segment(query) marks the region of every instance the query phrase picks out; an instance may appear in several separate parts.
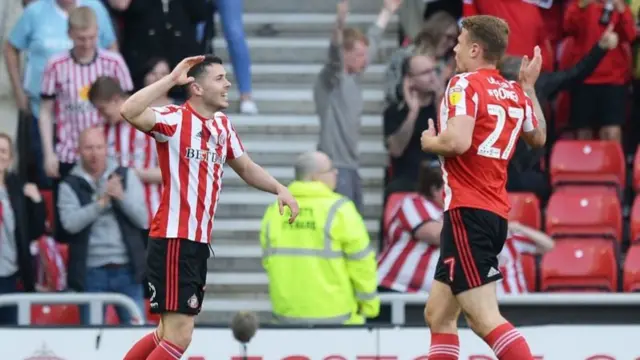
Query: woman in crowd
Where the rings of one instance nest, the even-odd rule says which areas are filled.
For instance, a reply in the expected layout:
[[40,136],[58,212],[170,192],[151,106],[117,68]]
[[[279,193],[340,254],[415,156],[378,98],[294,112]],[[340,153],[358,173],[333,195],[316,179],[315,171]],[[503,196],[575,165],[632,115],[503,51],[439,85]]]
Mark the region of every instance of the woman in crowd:
[[[143,82],[142,86],[138,86],[138,88],[142,88],[151,85],[170,73],[171,69],[166,59],[160,58],[151,58],[146,64],[145,68],[143,70],[143,76],[141,77]],[[150,105],[154,107],[159,107],[167,105],[177,103],[174,99],[169,96],[168,92],[161,97],[156,100]]]
[[217,9],[220,15],[224,35],[232,63],[234,74],[240,93],[240,112],[246,114],[258,114],[258,109],[251,97],[251,60],[245,36],[242,19],[243,13],[243,0],[217,0]]
[[[35,288],[35,278],[30,249],[31,242],[45,233],[45,207],[40,193],[36,185],[31,183],[25,184],[13,173],[9,171],[14,160],[12,139],[5,133],[0,133],[0,295],[18,292],[33,292]],[[0,325],[15,325],[17,321],[17,310],[15,306],[0,307]]]

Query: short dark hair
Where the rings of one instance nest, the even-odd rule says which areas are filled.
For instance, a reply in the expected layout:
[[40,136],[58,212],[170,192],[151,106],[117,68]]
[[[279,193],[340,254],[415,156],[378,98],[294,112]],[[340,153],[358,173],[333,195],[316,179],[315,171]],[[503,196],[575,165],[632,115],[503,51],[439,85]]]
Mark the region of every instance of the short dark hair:
[[443,175],[438,160],[432,161],[424,161],[420,163],[419,173],[418,178],[418,192],[428,199],[433,201],[433,190],[441,188],[444,184]]
[[474,15],[466,18],[462,20],[461,25],[468,33],[470,40],[481,45],[484,52],[484,60],[489,62],[496,63],[501,60],[505,53],[508,44],[509,30],[508,24],[502,19],[494,16],[486,15]]
[[126,93],[122,89],[117,79],[107,76],[99,76],[96,80],[92,85],[89,91],[88,96],[91,103],[94,103],[98,101],[109,101],[116,97],[125,97]]
[[201,62],[195,65],[188,71],[187,76],[196,79],[204,73],[207,67],[213,64],[217,64],[221,65],[223,64],[222,60],[218,57],[214,55],[205,55],[204,60]]

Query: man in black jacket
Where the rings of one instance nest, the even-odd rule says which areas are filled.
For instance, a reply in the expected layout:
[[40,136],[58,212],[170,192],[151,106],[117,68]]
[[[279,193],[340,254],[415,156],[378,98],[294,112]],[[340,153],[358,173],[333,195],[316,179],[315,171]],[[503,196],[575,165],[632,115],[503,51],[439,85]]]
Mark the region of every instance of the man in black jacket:
[[[592,48],[590,52],[573,67],[567,70],[541,73],[535,85],[536,94],[544,109],[560,91],[569,90],[578,85],[593,72],[609,50],[618,46],[618,35],[610,26],[602,36],[599,42]],[[541,172],[533,169],[545,152],[549,155],[553,141],[553,134],[548,134],[547,148],[533,151],[522,139],[517,143],[515,153],[509,165],[507,190],[515,192],[520,191],[528,191],[536,193],[541,198],[547,198],[549,190],[546,180]],[[506,57],[499,66],[500,73],[507,79],[516,81],[518,79],[522,57]],[[553,129],[553,121],[548,128]]]

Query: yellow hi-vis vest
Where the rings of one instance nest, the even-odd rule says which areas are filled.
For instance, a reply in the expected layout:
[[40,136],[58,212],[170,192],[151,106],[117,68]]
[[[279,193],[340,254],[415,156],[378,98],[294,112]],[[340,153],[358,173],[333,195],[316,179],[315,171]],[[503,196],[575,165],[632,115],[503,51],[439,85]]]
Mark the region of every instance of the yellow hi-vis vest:
[[301,182],[295,181],[288,187],[299,203],[300,213],[293,224],[288,224],[288,216],[281,216],[277,203],[268,207],[263,219],[260,238],[263,251],[263,265],[269,278],[269,290],[274,316],[278,322],[293,324],[364,324],[364,317],[371,318],[379,314],[380,302],[377,292],[377,266],[374,252],[370,247],[370,240],[363,220],[353,202],[336,193],[320,182]]

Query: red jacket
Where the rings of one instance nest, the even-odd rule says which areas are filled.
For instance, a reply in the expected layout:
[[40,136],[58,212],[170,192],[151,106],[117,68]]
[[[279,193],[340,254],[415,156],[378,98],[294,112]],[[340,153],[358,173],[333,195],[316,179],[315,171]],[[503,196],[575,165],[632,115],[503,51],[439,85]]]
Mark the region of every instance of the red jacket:
[[[623,14],[614,9],[611,22],[619,36],[619,45],[615,49],[610,50],[595,70],[584,82],[588,84],[610,84],[623,85],[629,80],[632,62],[630,44],[635,39],[636,33],[634,19],[628,5]],[[602,14],[604,6],[600,1],[591,3],[581,10],[576,0],[566,10],[564,24],[564,30],[567,35],[574,37],[573,63],[575,63],[590,51],[593,46],[598,42],[607,27],[599,24],[599,20]]]
[[541,8],[534,4],[528,3],[523,0],[464,0],[463,7],[463,17],[475,15],[490,15],[499,17],[505,20],[510,28],[510,32],[507,53],[509,55],[522,56],[526,55],[532,58],[534,47],[537,45],[541,47],[543,59],[543,71],[553,71],[554,65],[554,59],[553,50],[549,41],[543,20],[541,14]]

